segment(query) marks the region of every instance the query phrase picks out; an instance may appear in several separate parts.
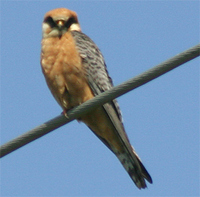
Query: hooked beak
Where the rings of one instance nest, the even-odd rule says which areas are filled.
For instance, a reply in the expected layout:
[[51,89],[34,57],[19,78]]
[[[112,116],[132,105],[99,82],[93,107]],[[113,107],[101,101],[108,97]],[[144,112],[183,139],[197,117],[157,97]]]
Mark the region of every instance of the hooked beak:
[[59,29],[62,29],[65,23],[65,21],[63,20],[58,20],[57,22],[56,20],[57,26],[58,24]]

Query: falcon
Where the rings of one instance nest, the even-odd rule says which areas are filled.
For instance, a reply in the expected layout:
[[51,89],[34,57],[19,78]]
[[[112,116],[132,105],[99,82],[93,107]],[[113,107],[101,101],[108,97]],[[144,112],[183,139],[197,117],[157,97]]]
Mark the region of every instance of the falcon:
[[[107,69],[103,56],[99,49],[96,45],[88,36],[81,32],[79,21],[75,12],[65,8],[59,8],[50,11],[45,14],[43,24],[42,23],[41,62],[42,70],[49,88],[54,97],[63,110],[64,113],[67,117],[67,111],[102,93],[112,88],[113,86],[112,80],[109,75]],[[143,165],[139,157],[130,143],[123,125],[121,113],[116,99],[105,104],[96,108],[87,114],[82,116],[79,120],[85,123],[93,132],[117,157],[135,184],[139,189],[147,187],[145,179],[150,183],[152,183],[151,177]]]

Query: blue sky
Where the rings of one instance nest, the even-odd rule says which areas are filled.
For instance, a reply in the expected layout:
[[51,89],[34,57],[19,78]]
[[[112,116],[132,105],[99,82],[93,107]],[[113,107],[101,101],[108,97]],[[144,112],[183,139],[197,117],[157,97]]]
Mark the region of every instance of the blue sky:
[[[199,131],[199,58],[197,58],[145,85],[118,98],[123,115],[125,127],[131,142],[136,150],[153,179],[153,184],[148,184],[148,189],[142,190],[137,189],[117,159],[97,137],[82,123],[74,121],[31,143],[1,159],[1,196],[199,196],[199,165],[200,142]],[[45,13],[53,8],[64,7],[77,11],[83,32],[93,39],[103,53],[111,76],[116,86],[169,58],[199,43],[199,19],[200,13],[198,1],[17,1],[1,0],[1,7],[1,145],[35,127],[60,114],[61,109],[53,98],[48,89],[41,71],[40,60],[41,24]]]

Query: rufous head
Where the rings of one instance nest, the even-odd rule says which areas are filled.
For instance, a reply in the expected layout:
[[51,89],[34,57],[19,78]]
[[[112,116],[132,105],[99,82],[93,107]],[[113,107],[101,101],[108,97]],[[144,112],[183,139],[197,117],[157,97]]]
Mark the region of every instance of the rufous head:
[[46,13],[44,17],[44,22],[43,20],[42,28],[43,38],[52,37],[60,37],[64,34],[69,31],[81,31],[76,12],[70,10],[65,8],[57,8]]

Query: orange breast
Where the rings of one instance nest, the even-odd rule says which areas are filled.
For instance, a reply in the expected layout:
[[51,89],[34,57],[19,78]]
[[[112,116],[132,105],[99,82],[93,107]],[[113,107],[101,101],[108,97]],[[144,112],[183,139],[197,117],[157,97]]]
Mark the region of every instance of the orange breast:
[[41,62],[43,73],[46,79],[47,84],[56,100],[60,104],[63,109],[67,110],[84,102],[89,99],[94,97],[92,92],[87,82],[84,72],[81,58],[76,48],[75,43],[72,36],[70,32],[66,32],[61,38],[56,37],[46,38],[42,40],[42,47]]

